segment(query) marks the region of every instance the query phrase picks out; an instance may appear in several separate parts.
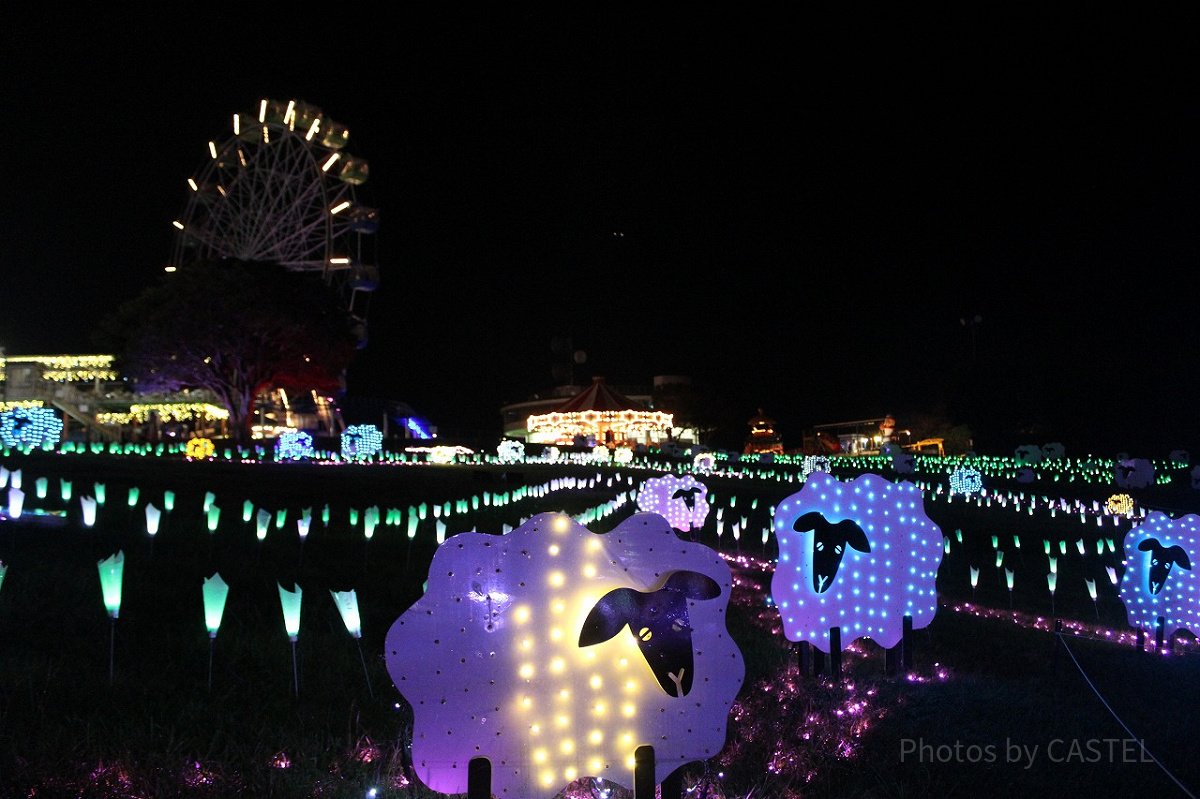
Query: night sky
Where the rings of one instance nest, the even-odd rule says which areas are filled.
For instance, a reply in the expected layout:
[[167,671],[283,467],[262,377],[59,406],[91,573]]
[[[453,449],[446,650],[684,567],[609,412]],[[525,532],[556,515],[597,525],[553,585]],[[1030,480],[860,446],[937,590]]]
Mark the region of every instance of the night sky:
[[7,185],[0,200],[5,286],[0,296],[0,343],[11,355],[94,350],[90,331],[108,310],[160,278],[186,198],[186,179],[205,163],[207,140],[225,138],[233,112],[252,113],[262,97],[308,101],[351,130],[347,151],[370,161],[371,175],[358,198],[381,209],[376,248],[383,281],[370,306],[371,339],[348,373],[351,394],[405,400],[445,431],[500,435],[499,407],[554,385],[552,339],[566,337],[587,356],[574,378],[647,385],[656,374],[683,374],[726,398],[735,439],[759,407],[775,417],[789,447],[808,426],[895,414],[900,422],[930,412],[973,425],[982,452],[1061,440],[1070,454],[1165,456],[1172,447],[1199,447],[1195,418],[1200,97],[1193,19],[1143,11],[1017,14],[1011,9],[800,14],[793,8],[733,14],[606,7],[594,12],[428,11],[353,5],[318,15],[283,9],[163,12],[163,4],[134,4],[110,11],[7,20],[0,28],[0,94],[4,99]]

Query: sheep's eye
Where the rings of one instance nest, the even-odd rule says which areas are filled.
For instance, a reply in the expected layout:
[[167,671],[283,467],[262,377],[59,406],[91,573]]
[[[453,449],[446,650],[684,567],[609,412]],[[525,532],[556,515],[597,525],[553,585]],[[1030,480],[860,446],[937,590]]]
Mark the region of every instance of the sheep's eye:
[[836,554],[841,554],[844,548],[840,545],[836,545],[838,546],[835,546],[834,550]]
[[823,550],[825,548],[823,542],[819,542],[815,545],[815,549],[819,551]]

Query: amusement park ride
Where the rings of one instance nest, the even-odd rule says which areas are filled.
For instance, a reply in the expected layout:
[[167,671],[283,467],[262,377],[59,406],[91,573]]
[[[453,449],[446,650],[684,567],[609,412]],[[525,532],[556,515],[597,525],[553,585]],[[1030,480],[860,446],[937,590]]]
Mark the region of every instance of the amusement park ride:
[[368,179],[368,162],[345,151],[349,129],[326,116],[319,108],[302,101],[262,99],[253,114],[233,114],[230,136],[207,142],[207,157],[188,182],[187,198],[182,216],[173,222],[177,230],[173,254],[166,271],[171,272],[198,261],[225,259],[278,264],[293,272],[319,273],[327,284],[338,288],[360,347],[367,343],[366,319],[368,300],[379,283],[379,271],[371,255],[379,211],[358,201],[355,190]]

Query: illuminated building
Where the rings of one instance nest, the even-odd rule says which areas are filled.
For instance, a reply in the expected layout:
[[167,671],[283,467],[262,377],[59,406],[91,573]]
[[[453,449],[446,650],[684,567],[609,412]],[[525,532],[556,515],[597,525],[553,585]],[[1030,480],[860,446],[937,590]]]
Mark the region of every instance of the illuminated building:
[[755,416],[748,423],[751,429],[750,434],[745,443],[744,454],[758,454],[767,453],[784,454],[781,438],[775,429],[775,420],[765,415],[761,407]]
[[673,428],[673,414],[654,410],[618,392],[606,384],[603,377],[597,376],[590,385],[547,413],[531,414],[527,417],[525,436],[529,442],[562,445],[578,444],[592,446],[600,444],[613,448],[620,446],[656,444],[671,439]]

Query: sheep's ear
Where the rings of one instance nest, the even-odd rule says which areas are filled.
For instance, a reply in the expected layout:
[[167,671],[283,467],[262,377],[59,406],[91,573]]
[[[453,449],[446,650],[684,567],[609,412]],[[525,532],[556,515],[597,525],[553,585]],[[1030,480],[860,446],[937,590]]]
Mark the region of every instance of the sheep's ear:
[[1192,570],[1192,565],[1187,553],[1181,546],[1176,545],[1169,548],[1167,552],[1167,557],[1183,569],[1188,570]]
[[823,521],[823,517],[819,512],[811,511],[797,518],[793,525],[793,529],[797,532],[805,532],[814,529],[819,522]]
[[1138,550],[1143,551],[1151,551],[1162,545],[1159,542],[1156,538],[1147,538],[1138,544]]
[[721,592],[720,585],[713,579],[707,575],[693,571],[679,571],[671,574],[662,589],[677,591],[692,599],[710,599],[718,597]]
[[637,601],[636,592],[629,588],[618,588],[609,592],[596,603],[589,613],[581,629],[578,644],[579,648],[589,646],[607,641],[619,633],[629,622],[637,617],[636,611]]
[[847,544],[851,547],[860,552],[867,553],[871,552],[870,543],[865,533],[858,524],[851,520],[847,519],[837,523],[834,527],[843,535]]

